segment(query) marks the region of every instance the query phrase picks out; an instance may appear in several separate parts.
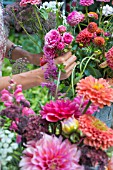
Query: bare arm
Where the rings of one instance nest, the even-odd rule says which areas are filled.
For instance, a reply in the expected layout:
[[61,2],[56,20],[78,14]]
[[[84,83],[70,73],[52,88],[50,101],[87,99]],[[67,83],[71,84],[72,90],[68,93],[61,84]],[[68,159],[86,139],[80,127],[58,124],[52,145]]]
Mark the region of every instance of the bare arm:
[[[29,52],[18,47],[16,47],[12,52],[12,59],[15,60],[19,58],[21,58],[26,57],[28,61],[32,64],[39,66],[40,64],[40,57],[42,57],[42,53],[38,54],[33,54]],[[7,57],[8,52],[12,45],[14,45],[14,43],[9,40],[7,42],[6,55],[5,56]]]

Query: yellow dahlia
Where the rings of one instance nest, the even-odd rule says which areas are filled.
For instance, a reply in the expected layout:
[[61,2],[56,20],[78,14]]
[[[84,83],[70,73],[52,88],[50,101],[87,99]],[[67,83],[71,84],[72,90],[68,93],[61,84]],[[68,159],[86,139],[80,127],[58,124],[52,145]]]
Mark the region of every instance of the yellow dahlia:
[[87,115],[85,114],[79,117],[79,127],[80,129],[86,137],[85,136],[84,143],[84,144],[94,147],[97,149],[102,148],[100,149],[105,150],[110,147],[113,146],[113,131],[112,129],[107,127],[105,123],[104,123],[98,119],[90,115]]
[[82,79],[81,79],[77,85],[77,91],[78,95],[83,96],[84,96],[84,99],[89,100],[94,104],[101,108],[103,108],[105,105],[110,106],[113,101],[113,87],[112,89],[108,82],[104,79],[103,78],[97,79],[91,76],[89,76]]

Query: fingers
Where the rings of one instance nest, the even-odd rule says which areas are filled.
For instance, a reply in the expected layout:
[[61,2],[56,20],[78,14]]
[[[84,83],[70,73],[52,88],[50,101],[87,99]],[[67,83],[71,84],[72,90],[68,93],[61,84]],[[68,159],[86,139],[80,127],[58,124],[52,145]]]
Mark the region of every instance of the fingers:
[[68,74],[71,70],[71,73],[74,67],[75,67],[76,63],[75,62],[69,66],[66,70],[66,71]]
[[64,63],[65,67],[65,70],[67,68],[75,62],[76,58],[76,56],[72,55],[74,56],[72,56]]
[[72,55],[72,53],[70,52],[69,52],[65,53],[65,54],[61,56],[56,58],[55,61],[56,64],[61,64],[66,62],[64,61],[67,61]]

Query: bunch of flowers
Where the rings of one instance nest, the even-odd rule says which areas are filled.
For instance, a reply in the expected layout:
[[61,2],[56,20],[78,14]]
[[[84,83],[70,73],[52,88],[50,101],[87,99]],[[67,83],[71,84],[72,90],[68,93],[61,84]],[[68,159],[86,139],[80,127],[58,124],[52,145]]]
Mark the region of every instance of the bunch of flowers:
[[[73,1],[73,8],[71,7],[65,23],[58,2],[53,3],[53,8],[48,5],[51,3],[46,3],[41,6],[39,1],[30,1],[22,0],[20,4],[26,6],[27,3],[32,5],[37,27],[34,32],[38,34],[40,32],[42,42],[41,50],[42,48],[44,54],[40,61],[40,64],[45,73],[46,82],[41,85],[49,88],[48,101],[44,106],[41,105],[39,113],[36,113],[31,109],[30,104],[25,98],[22,91],[22,85],[17,85],[12,79],[7,91],[5,88],[1,93],[1,98],[6,108],[1,111],[0,115],[2,122],[0,125],[4,131],[7,127],[7,130],[11,131],[15,134],[14,138],[19,144],[20,148],[16,150],[18,154],[16,166],[22,170],[28,169],[43,170],[45,169],[50,170],[90,170],[94,169],[99,170],[106,170],[108,168],[112,170],[112,152],[109,152],[113,146],[113,129],[109,127],[103,122],[94,116],[95,112],[100,114],[100,110],[107,106],[110,107],[113,102],[113,89],[108,80],[113,77],[112,71],[113,67],[112,60],[113,56],[112,41],[112,22],[112,13],[110,13],[110,18],[102,17],[103,13],[103,2],[107,2],[110,0],[102,0],[101,8],[97,11],[88,11],[88,6],[92,5],[94,1],[84,0],[80,0],[80,3]],[[76,54],[77,58],[77,66],[73,69],[71,79],[64,81],[60,84],[60,78],[61,74],[64,70],[64,65],[56,65],[54,61],[59,55],[63,55],[66,51],[72,51],[72,54]],[[54,12],[55,16],[55,27],[47,31],[43,31],[44,25],[41,21],[40,15],[47,22],[49,12]],[[85,7],[86,11],[84,14],[79,11],[79,4],[84,7]],[[6,165],[10,165],[8,161]],[[15,157],[12,157],[14,162]],[[108,114],[107,112],[102,114]]]

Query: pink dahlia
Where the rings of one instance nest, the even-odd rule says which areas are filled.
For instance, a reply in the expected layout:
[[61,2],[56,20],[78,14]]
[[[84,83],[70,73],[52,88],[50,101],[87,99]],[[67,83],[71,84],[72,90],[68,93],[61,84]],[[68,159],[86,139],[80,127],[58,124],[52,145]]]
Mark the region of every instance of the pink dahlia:
[[59,25],[61,26],[58,26],[58,30],[61,34],[62,33],[66,32],[67,28],[63,25]]
[[109,129],[106,124],[98,119],[90,115],[87,115],[85,114],[79,117],[79,127],[83,134],[86,136],[84,140],[84,144],[94,147],[97,149],[101,148],[101,149],[105,150],[112,146],[113,146],[113,131],[110,127]]
[[85,17],[84,14],[81,13],[76,11],[74,11],[70,13],[67,17],[67,23],[72,26],[75,26],[84,20]]
[[63,50],[65,48],[65,44],[63,42],[59,42],[58,46],[57,47],[58,50]]
[[80,156],[80,151],[77,150],[77,146],[74,144],[72,144],[67,140],[62,141],[62,137],[56,138],[58,137],[52,136],[50,136],[46,134],[44,134],[43,138],[42,138],[36,142],[34,141],[32,141],[28,142],[27,147],[23,152],[24,155],[21,160],[19,165],[21,168],[21,170],[28,170],[26,169],[33,170],[83,170],[83,166],[82,168],[78,163]]
[[93,4],[94,4],[94,0],[80,0],[80,5],[85,6],[89,6]]
[[82,79],[81,79],[77,85],[77,91],[78,95],[83,96],[84,96],[84,99],[89,100],[96,105],[101,108],[102,108],[106,105],[110,106],[113,101],[113,88],[111,88],[109,84],[106,80],[102,78],[98,79],[93,78],[95,77],[89,76]]
[[54,30],[50,30],[45,36],[45,45],[49,47],[49,48],[53,48],[57,46],[57,45],[60,41],[61,40],[61,36],[59,32],[58,31],[53,29]]
[[[54,58],[55,57],[55,49],[53,49],[47,46],[46,44],[43,48],[44,55],[45,55],[43,58],[44,61],[44,65],[47,61],[46,61],[46,57],[49,58],[53,57]],[[45,57],[45,56],[47,56]]]
[[71,44],[74,38],[70,33],[66,32],[63,34],[62,41],[66,44]]
[[41,4],[42,1],[40,0],[21,0],[20,5],[22,7],[26,7],[27,4],[37,5]]
[[87,28],[83,30],[77,35],[76,40],[77,43],[82,43],[84,47],[85,46],[87,45],[90,44],[91,39],[92,41],[93,35],[93,34],[88,31]]
[[75,117],[79,117],[81,115],[79,110],[78,106],[76,106],[75,102],[70,100],[58,100],[54,101],[50,101],[50,103],[48,103],[44,106],[43,107],[41,112],[40,112],[42,116],[42,118],[47,120],[48,121],[53,122],[57,122],[59,120],[66,119],[72,116],[73,114]]
[[106,58],[108,66],[113,70],[113,47],[110,49],[109,50],[106,54]]

